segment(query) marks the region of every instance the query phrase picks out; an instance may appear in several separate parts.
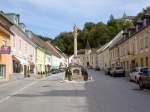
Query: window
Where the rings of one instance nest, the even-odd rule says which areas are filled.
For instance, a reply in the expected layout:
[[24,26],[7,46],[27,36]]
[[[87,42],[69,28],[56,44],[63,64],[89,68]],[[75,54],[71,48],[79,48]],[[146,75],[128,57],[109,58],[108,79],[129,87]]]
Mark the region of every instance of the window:
[[140,39],[140,45],[142,51],[143,48],[143,39]]
[[7,46],[7,41],[6,37],[3,37],[2,44],[2,46]]
[[148,48],[148,37],[147,34],[144,38],[144,48]]
[[141,67],[143,67],[143,58],[141,58]]
[[150,66],[149,65],[149,60],[147,56],[145,60],[146,67]]
[[48,59],[49,63],[51,60],[50,56]]
[[27,44],[25,44],[25,52],[27,52]]
[[21,40],[19,40],[19,47],[21,50]]
[[15,49],[16,43],[15,36],[13,36],[13,46]]
[[126,69],[129,69],[129,63],[130,62],[126,61]]

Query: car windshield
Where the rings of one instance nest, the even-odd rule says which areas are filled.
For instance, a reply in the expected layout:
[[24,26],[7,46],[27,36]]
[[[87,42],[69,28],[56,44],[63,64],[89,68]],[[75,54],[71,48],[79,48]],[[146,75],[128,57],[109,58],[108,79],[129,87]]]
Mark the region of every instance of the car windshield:
[[141,68],[135,68],[135,72],[141,72]]
[[150,68],[142,68],[141,71],[142,72],[145,74],[146,74],[150,75]]

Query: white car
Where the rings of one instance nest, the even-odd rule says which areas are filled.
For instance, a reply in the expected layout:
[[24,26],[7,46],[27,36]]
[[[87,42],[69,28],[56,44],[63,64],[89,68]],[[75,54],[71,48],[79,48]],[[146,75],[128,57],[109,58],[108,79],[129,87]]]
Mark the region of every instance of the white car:
[[139,79],[142,74],[141,69],[143,68],[141,67],[137,67],[133,69],[130,74],[129,73],[130,79],[131,81],[135,81],[137,84],[139,81]]

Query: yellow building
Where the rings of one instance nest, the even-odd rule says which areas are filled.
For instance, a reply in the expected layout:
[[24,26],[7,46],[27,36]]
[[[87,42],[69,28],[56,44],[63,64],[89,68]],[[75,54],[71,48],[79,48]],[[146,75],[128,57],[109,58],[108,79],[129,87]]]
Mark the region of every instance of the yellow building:
[[8,21],[7,20],[4,16],[0,14],[0,79],[4,79],[8,80],[10,79],[11,69],[12,69],[11,58],[12,58],[10,54],[11,50],[10,43],[12,33],[11,33],[9,29],[12,24]]
[[[138,32],[133,36],[131,36],[133,37],[129,39],[130,44],[131,56],[131,63],[134,64],[135,64],[135,66],[147,67],[150,66],[150,59],[149,61],[150,57],[150,26],[146,26],[146,27]],[[145,26],[140,26],[143,27]]]
[[110,50],[110,54],[111,58],[110,57],[111,63],[111,65],[115,64],[119,64],[120,65],[124,68],[126,72],[130,72],[131,69],[135,67],[149,67],[150,65],[150,14],[146,13],[140,20],[137,20],[135,26],[131,27],[133,28],[126,29],[122,35],[123,38],[118,41],[112,46]]
[[45,50],[46,52],[46,47],[44,41],[40,39],[37,35],[33,35],[32,40],[38,47],[37,46],[36,53],[36,65],[37,73],[42,74],[46,73],[45,72],[45,62],[46,54]]

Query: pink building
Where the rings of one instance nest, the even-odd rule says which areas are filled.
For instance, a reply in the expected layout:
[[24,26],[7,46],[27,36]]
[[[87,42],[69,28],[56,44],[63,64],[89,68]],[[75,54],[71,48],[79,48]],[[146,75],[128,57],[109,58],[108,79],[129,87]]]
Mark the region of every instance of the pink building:
[[35,68],[36,54],[36,45],[32,42],[30,38],[32,34],[30,31],[26,31],[25,25],[22,23],[20,23],[19,16],[19,15],[12,13],[7,13],[9,14],[5,14],[8,19],[14,24],[10,29],[13,33],[14,34],[11,39],[11,47],[12,63],[12,78],[15,78],[26,77],[36,72]]

